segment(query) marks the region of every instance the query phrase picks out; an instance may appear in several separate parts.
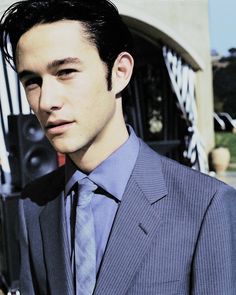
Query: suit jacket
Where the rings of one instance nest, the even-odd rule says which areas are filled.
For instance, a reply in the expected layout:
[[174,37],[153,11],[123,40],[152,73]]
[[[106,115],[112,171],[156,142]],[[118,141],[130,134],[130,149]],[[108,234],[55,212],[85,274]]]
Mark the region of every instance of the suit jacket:
[[[136,164],[128,183],[115,219],[97,279],[94,295],[169,295],[173,294],[222,295],[236,295],[236,191],[232,188],[221,182],[179,164],[156,153],[142,142]],[[26,295],[41,294],[70,295],[74,294],[72,275],[71,271],[65,220],[64,199],[64,166],[57,170],[29,184],[23,192],[20,202],[21,285],[21,294]]]

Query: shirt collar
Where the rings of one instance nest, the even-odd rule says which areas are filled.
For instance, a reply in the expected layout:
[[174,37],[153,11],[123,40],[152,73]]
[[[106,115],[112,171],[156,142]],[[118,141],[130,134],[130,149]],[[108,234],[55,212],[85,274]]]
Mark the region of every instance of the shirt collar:
[[65,194],[66,196],[74,184],[86,176],[92,181],[112,195],[119,200],[121,200],[127,184],[135,164],[138,155],[140,142],[138,138],[130,125],[128,129],[130,135],[126,142],[122,145],[98,166],[88,175],[85,174],[79,170],[71,160],[67,159],[66,164],[66,181]]

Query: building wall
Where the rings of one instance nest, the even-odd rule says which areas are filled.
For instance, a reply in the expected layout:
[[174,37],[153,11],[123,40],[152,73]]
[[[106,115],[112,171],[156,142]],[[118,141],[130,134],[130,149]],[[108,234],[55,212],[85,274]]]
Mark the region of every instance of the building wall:
[[198,124],[201,135],[207,151],[208,151],[214,146],[213,111],[212,71],[211,66],[209,33],[208,14],[208,0],[119,0],[113,0],[121,14],[129,17],[133,17],[142,21],[139,23],[133,20],[133,26],[141,27],[143,22],[152,25],[147,29],[147,33],[152,35],[152,38],[156,33],[156,38],[167,44],[178,52],[196,71],[196,100],[198,112]]
[[[133,26],[142,29],[142,25],[147,30],[147,34],[149,34],[176,50],[196,71],[196,100],[198,112],[198,124],[201,135],[207,151],[211,149],[214,144],[213,119],[212,117],[213,107],[212,75],[211,66],[209,37],[208,16],[208,0],[113,0],[122,15],[130,18],[129,23]],[[0,14],[7,6],[16,1],[8,0],[1,0],[0,7]],[[150,25],[145,27],[145,23]]]
[[17,1],[9,0],[1,0],[0,3],[0,14],[2,14],[5,9],[13,3]]

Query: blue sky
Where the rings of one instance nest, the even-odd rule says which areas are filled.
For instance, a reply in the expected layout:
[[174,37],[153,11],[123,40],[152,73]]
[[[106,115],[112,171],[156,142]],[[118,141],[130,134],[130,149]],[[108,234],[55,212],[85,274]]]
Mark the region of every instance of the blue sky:
[[228,49],[232,47],[236,47],[236,0],[209,0],[209,19],[210,29],[211,49],[216,49],[219,54],[224,55],[228,55]]

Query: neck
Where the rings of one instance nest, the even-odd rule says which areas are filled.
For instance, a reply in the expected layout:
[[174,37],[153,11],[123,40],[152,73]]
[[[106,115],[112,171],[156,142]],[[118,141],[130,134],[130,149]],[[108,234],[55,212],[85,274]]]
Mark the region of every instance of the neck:
[[80,150],[76,152],[68,155],[79,169],[87,173],[92,171],[116,150],[127,140],[129,136],[125,123],[122,110],[121,101],[118,100],[116,110],[114,115],[107,125],[103,129],[89,144]]

